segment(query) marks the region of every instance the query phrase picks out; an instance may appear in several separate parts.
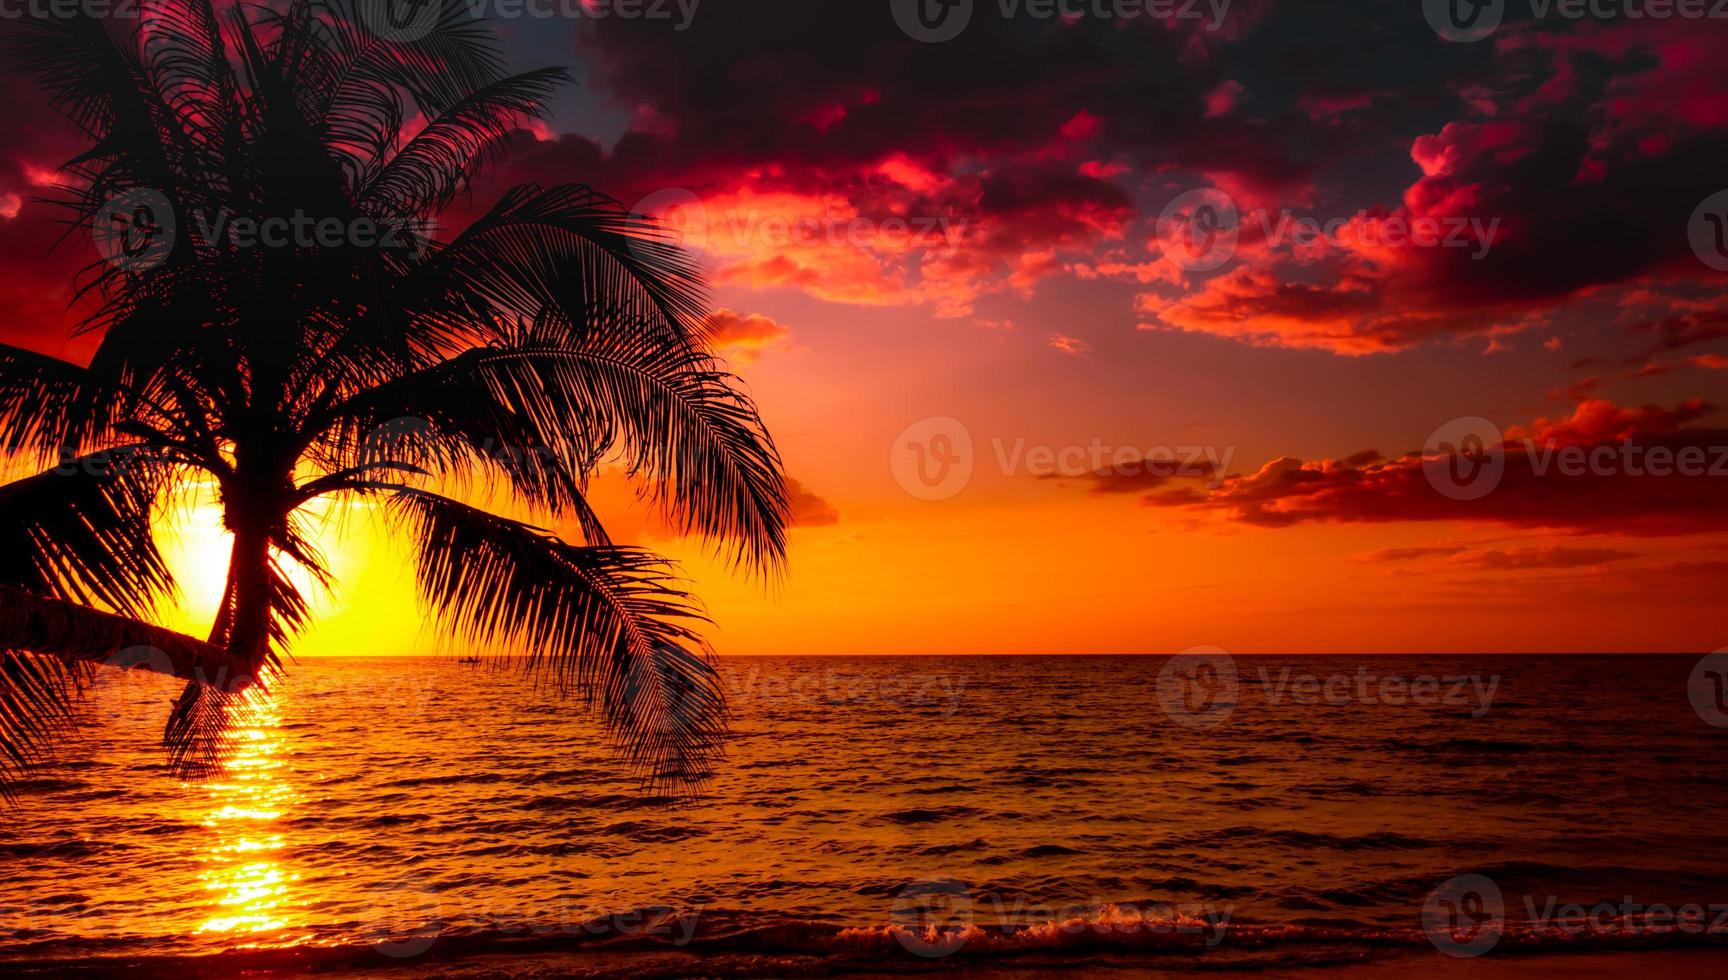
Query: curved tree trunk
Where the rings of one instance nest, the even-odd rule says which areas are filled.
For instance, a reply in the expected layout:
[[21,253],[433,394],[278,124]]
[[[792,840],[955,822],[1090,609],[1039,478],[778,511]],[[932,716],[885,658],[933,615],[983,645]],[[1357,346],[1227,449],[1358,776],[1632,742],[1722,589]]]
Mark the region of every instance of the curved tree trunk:
[[[221,649],[232,664],[232,671],[250,683],[269,670],[272,617],[272,576],[268,529],[238,521],[229,523],[234,530],[234,541],[221,602],[207,643]],[[226,696],[246,685],[218,684],[207,686],[194,681],[189,682],[175,702],[163,736],[175,767],[185,775],[207,774],[219,770],[228,756],[237,702]],[[218,691],[213,697],[210,686]]]
[[151,624],[5,586],[0,586],[0,649],[14,649],[125,669],[144,669],[235,691],[252,683],[254,667],[243,658],[233,657],[226,648]]
[[227,578],[228,584],[223,611],[212,630],[211,641],[222,644],[239,660],[247,662],[251,671],[259,670],[265,661],[272,638],[273,584],[268,526],[242,520],[236,529]]

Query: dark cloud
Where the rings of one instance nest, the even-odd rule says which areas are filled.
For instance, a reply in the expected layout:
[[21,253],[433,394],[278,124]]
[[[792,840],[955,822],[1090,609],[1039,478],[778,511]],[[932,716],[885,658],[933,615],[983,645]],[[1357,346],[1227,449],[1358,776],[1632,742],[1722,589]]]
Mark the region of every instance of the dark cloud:
[[1635,324],[1631,328],[1634,332],[1653,335],[1660,350],[1673,350],[1728,337],[1728,308],[1714,308],[1676,314]]
[[1097,495],[1137,494],[1165,487],[1175,481],[1184,479],[1213,480],[1218,477],[1218,464],[1213,460],[1184,451],[1170,453],[1160,458],[1146,458],[1136,455],[1090,472],[1074,475],[1059,472],[1040,474],[1038,479],[1079,482],[1088,486],[1090,493]]
[[788,478],[789,499],[791,506],[791,526],[805,528],[836,525],[840,520],[840,514],[836,508],[796,479]]
[[[1682,18],[1604,24],[1587,19],[1511,20],[1492,41],[1464,46],[1441,41],[1409,0],[1326,6],[1294,0],[1236,0],[1218,31],[1201,20],[1007,19],[983,2],[966,32],[944,44],[922,44],[900,32],[887,5],[761,0],[702,5],[686,31],[655,19],[581,18],[568,27],[587,93],[623,118],[615,140],[553,120],[558,138],[517,133],[513,150],[446,222],[457,228],[505,184],[587,182],[632,205],[672,188],[690,191],[721,221],[834,217],[871,225],[907,216],[944,221],[940,242],[786,245],[732,232],[709,249],[718,285],[795,289],[845,304],[921,305],[943,316],[968,316],[981,294],[1027,295],[1045,278],[1073,274],[1138,282],[1140,321],[1148,328],[1210,333],[1250,342],[1358,354],[1537,326],[1567,304],[1609,287],[1720,292],[1725,280],[1691,255],[1683,229],[1695,206],[1719,186],[1719,161],[1728,156],[1728,78],[1716,70],[1715,35]],[[1154,216],[1176,192],[1203,184],[1226,189],[1243,208],[1338,219],[1366,209],[1354,232],[1425,219],[1498,221],[1491,248],[1290,247],[1247,227],[1235,262],[1213,274],[1191,275],[1171,266],[1151,234]],[[0,300],[12,334],[47,328],[42,278],[68,279],[62,266],[36,267],[43,235],[9,214],[21,188],[77,148],[40,105],[24,100],[0,145],[0,257],[21,262]],[[1645,316],[1663,346],[1722,337],[1721,313],[1661,311]],[[519,58],[546,50],[509,24],[505,37]]]
[[1486,570],[1504,570],[1565,569],[1595,567],[1640,557],[1638,553],[1604,548],[1579,548],[1560,546],[1546,546],[1511,550],[1488,550],[1472,552],[1458,556],[1453,563],[1467,565]]
[[1149,493],[1143,501],[1150,506],[1216,511],[1239,523],[1275,529],[1309,523],[1371,523],[1417,521],[1452,521],[1623,535],[1676,535],[1728,529],[1728,429],[1691,425],[1715,413],[1712,406],[1696,400],[1674,408],[1625,408],[1601,399],[1580,403],[1571,416],[1509,431],[1498,453],[1505,466],[1493,490],[1472,500],[1442,492],[1444,481],[1431,480],[1431,467],[1447,465],[1443,459],[1416,452],[1390,459],[1367,453],[1341,460],[1307,461],[1291,457],[1270,461],[1252,474],[1228,477],[1213,488],[1184,487]]
[[1466,551],[1466,547],[1461,545],[1453,546],[1441,545],[1384,549],[1358,556],[1357,560],[1366,563],[1403,563],[1431,557],[1443,557],[1457,555]]

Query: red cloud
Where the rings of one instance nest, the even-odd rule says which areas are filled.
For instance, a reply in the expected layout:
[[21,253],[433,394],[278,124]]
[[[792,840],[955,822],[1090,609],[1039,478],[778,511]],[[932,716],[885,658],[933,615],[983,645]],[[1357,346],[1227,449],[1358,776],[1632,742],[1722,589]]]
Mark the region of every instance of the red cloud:
[[[1263,345],[1318,348],[1353,354],[1405,348],[1434,337],[1503,333],[1541,323],[1545,315],[1604,287],[1650,280],[1703,283],[1719,290],[1725,279],[1693,256],[1684,229],[1698,203],[1721,187],[1718,165],[1728,150],[1721,119],[1728,118],[1728,78],[1715,69],[1715,37],[1679,19],[1507,34],[1493,53],[1490,69],[1475,85],[1469,114],[1410,142],[1410,159],[1421,172],[1396,203],[1355,217],[1351,208],[1283,199],[1265,215],[1245,213],[1235,264],[1214,275],[1185,275],[1159,264],[1121,263],[1103,274],[1130,272],[1141,282],[1163,284],[1138,297],[1145,327],[1209,333]],[[1468,247],[1384,247],[1370,240],[1386,223],[1473,221],[1494,229],[1491,247],[1473,234]],[[1310,246],[1265,233],[1286,206],[1295,214],[1342,220],[1341,235]],[[1677,345],[1722,334],[1721,313],[1688,313],[1658,327],[1665,342]],[[1237,200],[1244,213],[1260,208],[1263,201]],[[1533,88],[1528,80],[1545,71],[1550,80]]]
[[1600,399],[1582,402],[1568,418],[1538,421],[1527,429],[1513,428],[1498,448],[1505,467],[1496,488],[1477,499],[1458,499],[1439,490],[1426,467],[1445,465],[1444,459],[1416,452],[1390,459],[1371,451],[1336,460],[1306,461],[1290,457],[1269,461],[1253,474],[1230,476],[1212,489],[1189,488],[1152,493],[1143,499],[1148,505],[1220,512],[1235,521],[1269,528],[1316,522],[1458,521],[1624,535],[1673,535],[1728,529],[1728,429],[1690,426],[1715,410],[1696,400],[1670,410],[1654,406],[1630,409]]
[[1636,324],[1632,329],[1638,332],[1655,334],[1659,349],[1671,350],[1728,337],[1728,308],[1715,308],[1690,311]]
[[[1251,343],[1369,354],[1435,340],[1524,329],[1596,289],[1644,281],[1719,289],[1725,281],[1690,255],[1683,228],[1694,207],[1719,185],[1720,161],[1728,156],[1728,82],[1717,69],[1716,36],[1684,19],[1526,24],[1472,48],[1442,43],[1418,16],[1374,17],[1284,0],[1239,1],[1217,32],[1191,21],[1114,24],[1091,17],[1041,30],[983,15],[952,45],[917,44],[878,10],[831,4],[817,18],[802,0],[761,0],[704,9],[698,31],[645,31],[623,19],[583,18],[573,32],[591,87],[629,122],[609,144],[544,128],[516,134],[517,156],[479,182],[473,201],[490,201],[499,184],[585,181],[632,204],[667,188],[690,191],[727,222],[727,235],[709,248],[715,282],[750,288],[796,290],[839,303],[924,307],[946,317],[967,316],[982,295],[1026,296],[1049,278],[1073,274],[1131,280],[1149,288],[1137,299],[1144,326],[1214,334]],[[1234,268],[1191,277],[1144,240],[1158,205],[1151,191],[1184,182],[1215,183],[1249,206],[1336,218],[1374,208],[1346,224],[1351,242],[1306,247],[1246,233]],[[29,117],[0,138],[0,227],[28,218],[26,177],[77,152],[26,100]],[[1456,218],[1500,221],[1491,250],[1383,247],[1360,240],[1389,223]],[[879,230],[896,218],[946,221],[937,239],[906,243],[876,232],[778,244],[732,221],[840,222]],[[9,324],[47,324],[45,279],[24,265],[0,296]],[[6,241],[0,257],[40,257]]]

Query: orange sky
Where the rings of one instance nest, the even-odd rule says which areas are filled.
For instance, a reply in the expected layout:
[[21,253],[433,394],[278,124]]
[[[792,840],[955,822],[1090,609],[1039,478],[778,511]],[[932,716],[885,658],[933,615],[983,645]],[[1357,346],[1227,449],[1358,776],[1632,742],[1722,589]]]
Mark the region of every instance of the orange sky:
[[[1340,377],[1329,406],[1236,408],[1269,394],[1262,374],[1191,376],[1205,361],[1166,350],[1195,341],[1125,330],[1119,343],[1131,364],[1109,365],[1110,354],[1067,356],[1019,330],[989,331],[877,310],[830,309],[754,297],[796,326],[783,348],[755,352],[741,365],[786,456],[789,473],[827,504],[828,517],[792,530],[788,574],[775,583],[737,577],[693,542],[666,539],[616,478],[599,481],[594,495],[615,535],[679,558],[717,622],[711,637],[721,653],[1015,653],[1162,652],[1209,644],[1235,652],[1336,652],[1697,650],[1723,645],[1713,603],[1728,536],[1718,533],[1629,537],[1461,521],[1314,523],[1278,528],[1248,526],[1223,514],[1143,506],[1139,493],[1093,494],[1082,479],[1043,479],[1027,471],[1001,472],[1017,441],[1051,448],[1205,446],[1249,473],[1285,448],[1318,457],[1339,457],[1368,445],[1394,452],[1421,446],[1434,420],[1482,407],[1482,393],[1449,391],[1457,409],[1409,410],[1424,394],[1414,380],[1399,409],[1383,403],[1383,376],[1398,360],[1259,351],[1260,371],[1286,371],[1303,362]],[[421,621],[413,593],[410,554],[355,511],[324,536],[340,593],[317,600],[318,623],[296,647],[303,656],[441,651],[435,630]],[[895,481],[894,438],[908,425],[935,414],[964,420],[974,439],[973,477],[948,499],[920,500]],[[207,503],[189,510],[170,550],[193,607],[175,623],[195,631],[209,621],[226,548]],[[1433,550],[1406,560],[1374,560],[1395,549]],[[1104,374],[1126,374],[1133,383],[1099,383]],[[1507,411],[1503,425],[1534,413]]]
[[[773,583],[742,579],[661,532],[609,481],[595,491],[614,537],[679,558],[714,618],[721,653],[1158,653],[1207,644],[1235,652],[1714,650],[1728,643],[1719,600],[1728,575],[1728,473],[1667,480],[1625,473],[1515,479],[1477,502],[1437,496],[1406,457],[1463,417],[1548,446],[1728,449],[1728,254],[1710,254],[1710,220],[1727,220],[1728,90],[1715,37],[1684,20],[1510,22],[1490,40],[1463,46],[1438,38],[1415,4],[1379,4],[1367,12],[1271,0],[1237,6],[1224,26],[1066,22],[1041,30],[986,18],[946,45],[909,39],[881,9],[827,4],[824,18],[789,17],[775,4],[704,5],[699,32],[638,30],[618,19],[586,19],[566,30],[499,28],[516,67],[576,63],[582,76],[445,218],[454,229],[517,183],[588,182],[636,209],[674,219],[705,256],[725,354],[753,391],[801,493],[786,575]],[[89,255],[43,249],[51,209],[35,198],[82,145],[37,99],[0,142],[0,338],[79,359],[92,341],[68,342],[72,276]],[[438,648],[414,606],[408,555],[356,513],[339,513],[353,534],[324,541],[342,590],[314,602],[321,620],[297,647],[305,655],[412,653]],[[895,477],[911,463],[902,433],[930,418],[954,418],[972,442],[970,482],[944,499],[922,499]],[[223,544],[208,506],[190,508],[172,550],[189,598],[175,624],[202,629],[222,576]],[[1204,449],[1222,464],[1214,480],[1139,478],[1073,465],[1053,479],[1036,472],[1040,449],[1132,460],[1157,447]],[[1219,264],[1194,263],[1195,194],[1222,196],[1241,219]],[[1389,245],[1388,226],[1425,221],[1470,228],[1463,248]],[[1329,224],[1335,234],[1309,242],[1276,230],[1292,216]]]

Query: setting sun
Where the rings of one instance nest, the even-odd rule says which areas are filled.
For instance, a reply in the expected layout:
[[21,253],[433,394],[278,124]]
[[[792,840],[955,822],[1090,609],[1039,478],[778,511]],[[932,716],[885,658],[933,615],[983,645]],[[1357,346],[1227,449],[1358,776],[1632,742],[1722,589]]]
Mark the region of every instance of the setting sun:
[[1728,976],[1728,602],[1728,0],[1185,0],[0,0],[0,75],[12,83],[0,167],[0,976],[641,978],[892,976],[1509,980]]

